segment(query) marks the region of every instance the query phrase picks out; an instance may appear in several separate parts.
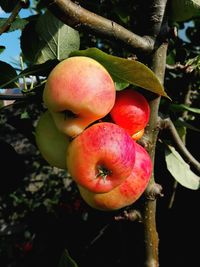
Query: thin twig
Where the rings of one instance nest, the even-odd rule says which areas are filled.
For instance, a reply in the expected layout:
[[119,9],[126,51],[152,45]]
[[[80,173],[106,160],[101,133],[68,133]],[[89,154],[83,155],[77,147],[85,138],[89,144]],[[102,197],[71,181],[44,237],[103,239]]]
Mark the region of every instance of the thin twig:
[[5,22],[0,28],[0,36],[3,33],[8,31],[12,23],[13,23],[21,9],[22,9],[22,3],[20,0],[14,8],[12,12]]
[[128,211],[126,210],[125,210],[122,212],[123,213],[116,216],[115,217],[114,219],[117,221],[125,220],[128,221],[133,221],[131,222],[135,221],[142,222],[142,216],[139,210],[133,209],[129,210]]
[[146,36],[142,37],[130,31],[118,24],[108,19],[89,11],[77,4],[69,0],[46,0],[46,5],[52,13],[66,24],[78,30],[80,29],[85,30],[89,30],[90,32],[94,31],[96,33],[119,40],[130,46],[135,49],[138,49],[144,52],[152,52],[154,48],[155,40],[150,36]]
[[[178,182],[175,180],[174,180],[172,192],[169,203],[168,208],[171,209],[174,203],[177,189],[178,185]],[[192,87],[190,84],[188,87],[188,89],[185,95],[184,104],[190,106],[192,103],[191,99],[192,89],[191,91]],[[186,119],[188,115],[188,110],[184,110],[186,111],[183,111],[181,118],[184,119]],[[186,140],[186,135],[184,135],[181,140],[182,140],[184,144],[185,146]]]
[[193,156],[186,147],[182,140],[181,139],[173,123],[170,118],[166,118],[161,121],[161,128],[164,129],[168,129],[170,132],[175,144],[177,148],[181,154],[189,164],[193,165],[194,168],[199,172],[200,172],[200,164]]
[[20,94],[0,94],[0,100],[19,100],[23,99],[23,100],[28,98],[28,96]]
[[174,180],[172,193],[170,199],[168,207],[170,210],[172,207],[175,199],[176,191],[178,186],[178,182],[175,180]]
[[[20,55],[19,59],[21,68],[21,71],[24,71],[24,66],[23,57]],[[24,91],[27,91],[28,87],[27,89],[26,77],[25,76],[21,77],[23,78],[24,87]]]
[[177,63],[173,65],[167,64],[166,65],[166,69],[171,70],[185,70],[186,68],[187,67],[179,62],[177,62]]
[[95,242],[100,238],[101,238],[101,237],[108,228],[110,225],[111,224],[107,224],[101,228],[98,233],[90,242],[89,246],[88,247],[92,246],[92,244],[93,246]]

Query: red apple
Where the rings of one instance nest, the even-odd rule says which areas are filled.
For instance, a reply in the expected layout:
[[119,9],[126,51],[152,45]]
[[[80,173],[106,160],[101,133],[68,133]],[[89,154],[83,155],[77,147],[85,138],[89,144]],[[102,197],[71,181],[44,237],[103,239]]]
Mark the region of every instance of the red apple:
[[75,182],[92,191],[98,193],[108,192],[109,191],[124,181],[131,173],[135,160],[135,142],[124,129],[113,123],[104,122],[94,124],[85,130],[70,143],[67,152],[67,166],[68,170]]
[[83,187],[78,185],[79,190],[82,197],[86,202],[87,204],[96,209],[101,210],[115,210],[123,208],[132,204],[142,195],[149,181],[152,171],[152,163],[149,155],[144,148],[140,145],[136,143],[135,148],[135,163],[132,169],[130,176],[123,181],[119,186],[110,191],[106,193],[101,194],[92,192]]
[[143,95],[136,91],[131,88],[130,88],[125,89],[125,90],[117,92],[115,104],[113,108],[110,113],[111,116],[114,122],[125,129],[130,135],[132,135],[141,130],[145,128],[149,120],[150,112],[150,108],[148,103],[146,99]]
[[98,62],[91,58],[82,56],[75,56],[62,61],[53,69],[48,78],[45,87],[43,97],[45,105],[50,111],[59,130],[73,137],[79,134],[90,124],[108,114],[114,105],[116,93],[114,83],[108,71]]
[[36,143],[41,154],[46,161],[52,166],[63,169],[66,169],[66,152],[67,148],[69,145],[69,137],[58,130],[53,120],[49,111],[47,111],[41,115],[36,126],[35,132],[36,142]]

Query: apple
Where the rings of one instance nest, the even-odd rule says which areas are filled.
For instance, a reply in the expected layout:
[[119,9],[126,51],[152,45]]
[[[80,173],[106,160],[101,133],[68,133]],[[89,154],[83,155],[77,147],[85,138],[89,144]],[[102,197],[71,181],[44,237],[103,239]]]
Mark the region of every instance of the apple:
[[143,129],[137,132],[132,135],[132,138],[136,141],[140,139],[141,139],[144,134],[144,127]]
[[94,124],[86,129],[71,142],[67,151],[67,166],[68,170],[75,182],[92,191],[98,193],[108,192],[121,183],[130,175],[135,161],[135,142],[127,132],[116,124],[108,122],[100,122]]
[[69,145],[69,137],[58,130],[55,124],[49,111],[47,111],[41,115],[38,121],[35,129],[35,133],[36,143],[39,150],[42,155],[47,162],[52,166],[63,169],[66,169],[66,151]]
[[123,128],[131,135],[132,135],[141,130],[145,128],[149,120],[150,112],[150,108],[148,103],[145,97],[140,93],[131,88],[127,88],[122,91],[117,92],[116,96],[116,100],[114,106],[111,111],[110,114],[114,122]]
[[116,94],[114,83],[109,73],[102,65],[92,58],[81,56],[77,56],[66,59],[61,62],[53,69],[48,77],[44,90],[43,99],[46,106],[50,111],[58,129],[68,135],[74,137],[82,132],[90,124],[108,114],[114,105]]
[[132,169],[130,176],[123,181],[119,186],[110,191],[106,193],[101,194],[92,192],[83,187],[79,185],[78,186],[81,195],[87,204],[93,208],[100,210],[105,210],[105,211],[121,209],[134,203],[143,193],[148,184],[152,171],[152,162],[149,155],[144,148],[140,145],[136,143],[135,148],[135,163]]

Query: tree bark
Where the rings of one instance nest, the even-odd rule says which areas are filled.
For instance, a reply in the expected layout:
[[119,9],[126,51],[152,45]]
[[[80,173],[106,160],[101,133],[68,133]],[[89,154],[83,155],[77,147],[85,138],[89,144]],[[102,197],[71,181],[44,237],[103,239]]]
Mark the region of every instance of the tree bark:
[[140,36],[125,28],[117,23],[99,15],[92,12],[69,0],[46,0],[46,5],[49,10],[57,17],[66,24],[76,29],[95,33],[108,38],[112,38],[118,41],[120,41],[133,48],[134,49],[147,53],[153,52],[154,46],[154,39],[150,36]]
[[[159,239],[156,227],[156,199],[149,198],[147,193],[146,199],[144,205],[143,219],[144,223],[145,242],[146,250],[146,258],[145,267],[159,267],[159,257],[158,253],[159,249]],[[147,147],[146,148],[152,160],[153,164],[155,159],[155,151],[158,133],[159,133],[159,120],[158,113],[160,101],[160,96],[156,96],[150,103],[151,112],[150,116],[149,125],[147,126],[145,135],[149,136],[148,137]],[[157,49],[153,56],[152,69],[159,79],[162,84],[164,82],[164,78],[166,62],[167,47],[167,43],[164,43]],[[151,191],[150,188],[155,186],[155,180],[154,173],[153,171],[150,181],[146,190],[146,192]]]

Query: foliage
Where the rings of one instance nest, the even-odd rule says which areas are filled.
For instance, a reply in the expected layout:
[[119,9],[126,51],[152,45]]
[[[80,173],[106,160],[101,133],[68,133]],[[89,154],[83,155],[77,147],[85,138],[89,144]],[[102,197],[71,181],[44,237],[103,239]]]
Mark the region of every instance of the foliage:
[[[108,70],[116,84],[116,91],[120,87],[120,89],[124,89],[130,84],[140,87],[144,88],[160,95],[166,96],[164,89],[155,75],[150,69],[143,64],[137,61],[134,61],[106,54],[106,53],[101,51],[96,48],[91,48],[84,51],[80,51],[72,52],[69,56],[87,56],[93,58],[99,62]],[[125,84],[122,88],[121,84]],[[119,82],[121,86],[118,86]]]
[[77,31],[66,25],[56,18],[48,11],[39,17],[37,17],[28,24],[22,34],[21,39],[21,46],[25,59],[27,59],[31,62],[36,64],[40,64],[44,63],[48,60],[52,60],[54,59],[61,60],[68,57],[69,53],[75,50],[79,50],[79,35]]
[[[66,250],[71,245],[63,239],[68,235],[71,243],[72,256],[85,263],[85,258],[77,255],[82,250],[78,247],[76,255],[76,243],[73,238],[81,240],[80,247],[84,245],[85,256],[93,254],[93,245],[104,233],[105,221],[110,223],[110,218],[114,214],[108,215],[93,211],[83,203],[66,172],[48,166],[41,157],[35,145],[34,138],[35,125],[39,116],[44,110],[42,103],[42,94],[46,80],[51,70],[63,59],[77,55],[89,56],[100,62],[111,74],[115,82],[116,90],[123,90],[130,84],[145,94],[150,102],[155,93],[163,96],[159,108],[160,118],[169,116],[175,125],[180,137],[197,160],[200,160],[198,147],[200,114],[200,55],[200,20],[198,16],[188,23],[170,21],[170,27],[176,26],[178,31],[185,30],[185,36],[179,35],[169,39],[164,87],[149,67],[150,57],[139,52],[136,57],[131,48],[112,39],[107,39],[92,32],[78,31],[60,21],[45,8],[45,1],[30,1],[29,8],[26,2],[30,15],[26,18],[17,17],[9,27],[8,32],[19,30],[22,62],[16,66],[8,62],[0,61],[0,88],[5,89],[12,93],[11,88],[17,88],[20,95],[24,97],[8,107],[2,107],[0,111],[0,138],[13,146],[25,162],[27,172],[22,181],[10,192],[1,196],[0,202],[1,206],[0,212],[1,226],[0,234],[3,238],[0,243],[0,257],[9,259],[13,266],[19,266],[21,260],[26,265],[26,252],[20,248],[16,248],[16,239],[22,243],[26,241],[38,244],[34,233],[40,233],[40,227],[37,228],[41,213],[54,218],[57,232],[60,225],[57,220],[63,220],[67,224],[62,229],[65,234],[62,240],[64,244],[60,245],[56,263],[60,267],[77,265]],[[196,172],[177,151],[173,142],[165,131],[161,131],[156,149],[155,173],[159,180],[162,175],[161,184],[166,185],[164,208],[173,201],[173,186],[178,184],[178,190],[191,197],[191,191],[195,195],[199,188],[199,178]],[[148,10],[148,5],[145,1],[115,0],[104,1],[100,0],[91,1],[80,1],[81,5],[130,29],[142,36],[148,32],[145,22],[149,17],[144,15]],[[12,1],[0,0],[0,7],[6,12],[11,12],[19,1]],[[70,231],[73,227],[74,221],[84,232],[85,240]],[[131,237],[129,233],[124,237],[119,228],[112,231],[118,233],[123,241]],[[115,252],[115,266],[130,266],[120,262]],[[6,47],[0,44],[0,57],[6,51]],[[12,244],[10,248],[9,239],[9,231],[4,230],[11,228]],[[28,144],[28,149],[22,145],[23,149],[18,145],[23,140]],[[140,227],[135,226],[136,232],[130,232],[135,235],[142,232]],[[0,18],[0,28],[6,22],[6,18]],[[38,247],[33,254],[41,253],[42,248]],[[35,224],[29,221],[32,215],[37,222]],[[23,226],[19,231],[15,231],[15,226]],[[126,261],[126,250],[122,249],[124,253],[123,261]],[[33,258],[29,253],[28,262],[30,263]],[[17,260],[12,260],[17,250]],[[51,234],[55,229],[53,225],[50,229]],[[9,246],[12,256],[6,251]],[[89,242],[86,231],[90,231]],[[132,256],[132,249],[129,253],[129,260]],[[90,229],[86,228],[86,223],[90,224]],[[99,219],[97,223],[92,216]],[[23,234],[29,232],[28,238]],[[92,229],[100,234],[95,235]],[[126,224],[122,231],[126,232]],[[142,263],[139,258],[138,267]],[[140,200],[135,206],[141,205]],[[49,220],[45,218],[46,226]],[[91,248],[91,254],[87,251]],[[108,266],[114,266],[113,262]],[[68,231],[64,228],[70,227]],[[103,263],[101,258],[99,264]],[[190,140],[195,140],[193,144]],[[115,217],[119,213],[114,213]]]

